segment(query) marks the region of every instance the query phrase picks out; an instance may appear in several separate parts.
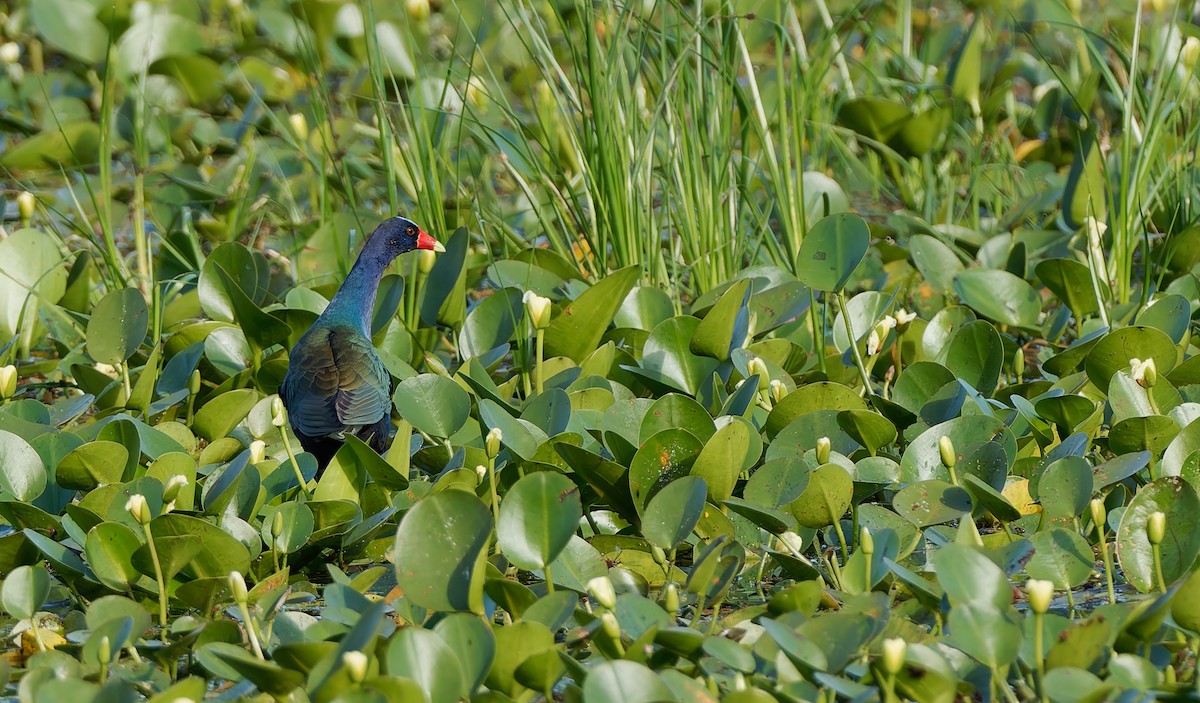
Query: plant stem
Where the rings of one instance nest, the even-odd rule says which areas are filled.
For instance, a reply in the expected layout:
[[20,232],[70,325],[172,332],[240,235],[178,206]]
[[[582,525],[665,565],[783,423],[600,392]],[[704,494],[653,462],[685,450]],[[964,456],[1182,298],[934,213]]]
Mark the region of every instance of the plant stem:
[[535,349],[535,383],[537,395],[541,395],[543,391],[543,365],[544,333],[544,329],[536,329]]
[[1049,699],[1045,686],[1044,638],[1043,623],[1044,625],[1044,615],[1041,613],[1035,613],[1034,640],[1034,653],[1037,672],[1037,680],[1039,697],[1042,703],[1048,703]]
[[307,487],[307,483],[298,464],[285,427],[281,427],[280,430],[286,452],[289,458],[289,461],[296,475],[298,482],[298,489],[304,494],[306,498],[311,498]]
[[1163,575],[1161,560],[1161,546],[1156,544],[1152,546],[1153,560],[1156,578],[1160,592],[1165,594],[1167,590],[1166,584]]
[[837,295],[840,307],[856,366],[858,369],[863,386],[863,394],[867,395],[871,394],[871,383],[856,340],[850,319],[850,312],[848,309],[847,300],[844,291],[838,291]]
[[498,518],[498,496],[495,463],[495,457],[489,457],[488,462],[488,470],[490,494],[492,511],[494,517]]
[[238,606],[243,619],[251,646],[256,656],[260,660],[265,660],[251,616],[247,602],[240,602]]
[[168,598],[164,576],[149,522],[145,523],[143,528],[154,567],[159,593],[159,610],[161,631],[160,636],[162,642],[167,643],[168,613]]
[[1112,559],[1105,536],[1103,525],[1095,525],[1099,539],[1099,546],[1102,558],[1105,568],[1105,576],[1108,596],[1110,605],[1116,603],[1113,575],[1113,568]]

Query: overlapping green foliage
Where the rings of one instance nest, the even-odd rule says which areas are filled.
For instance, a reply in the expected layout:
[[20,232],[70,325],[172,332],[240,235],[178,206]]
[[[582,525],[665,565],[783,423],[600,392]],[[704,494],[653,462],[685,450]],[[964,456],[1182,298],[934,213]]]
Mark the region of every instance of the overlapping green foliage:
[[[1195,695],[1200,592],[1200,353],[1190,336],[1200,299],[1195,203],[1199,40],[1171,7],[1030,3],[900,4],[676,3],[406,2],[118,3],[36,0],[3,17],[2,156],[14,200],[0,250],[0,605],[15,622],[8,670],[22,700],[253,699],[332,701],[784,701],[830,699],[949,701],[968,696],[1072,703],[1134,694]],[[437,260],[406,255],[383,281],[372,320],[375,345],[394,381],[395,440],[383,458],[352,437],[318,480],[274,400],[290,347],[318,315],[381,212],[406,212],[447,245]]]

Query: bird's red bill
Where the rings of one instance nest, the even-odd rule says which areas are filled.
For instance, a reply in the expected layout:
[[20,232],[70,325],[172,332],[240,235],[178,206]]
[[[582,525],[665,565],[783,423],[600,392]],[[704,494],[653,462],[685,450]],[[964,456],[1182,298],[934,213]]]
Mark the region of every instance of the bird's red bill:
[[441,252],[445,250],[441,242],[440,242],[422,230],[419,234],[417,241],[417,248],[420,249]]

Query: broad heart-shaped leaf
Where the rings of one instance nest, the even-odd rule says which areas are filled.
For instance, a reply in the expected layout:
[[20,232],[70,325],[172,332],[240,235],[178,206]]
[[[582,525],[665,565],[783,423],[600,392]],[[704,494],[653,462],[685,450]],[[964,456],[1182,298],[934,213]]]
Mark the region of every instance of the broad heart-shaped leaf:
[[1087,507],[1093,492],[1092,466],[1085,458],[1076,456],[1067,456],[1048,464],[1031,487],[1031,491],[1041,504],[1048,518],[1058,518],[1069,522],[1082,514]]
[[1036,277],[1061,301],[1066,304],[1076,318],[1081,318],[1099,311],[1088,267],[1079,261],[1072,259],[1047,259],[1038,263],[1035,269]]
[[639,512],[635,507],[630,490],[628,472],[626,467],[570,444],[559,442],[554,444],[555,451],[571,466],[577,476],[581,477],[613,511],[632,524],[640,524]]
[[1137,315],[1137,322],[1139,326],[1153,327],[1159,329],[1165,333],[1177,344],[1182,341],[1189,327],[1192,310],[1189,300],[1182,295],[1174,294],[1169,294],[1155,299],[1150,307],[1144,309]]
[[482,684],[494,661],[497,653],[496,638],[488,624],[478,616],[467,613],[451,613],[440,619],[434,627],[434,632],[442,638],[459,660],[466,685],[465,691],[473,691]]
[[797,255],[796,274],[799,280],[813,289],[828,292],[840,292],[849,278],[864,258],[870,243],[870,232],[866,222],[860,216],[848,213],[839,213],[822,218],[805,236]]
[[873,453],[877,449],[890,445],[896,440],[898,435],[895,426],[880,414],[865,410],[848,410],[838,413],[837,420],[838,424],[846,433]]
[[686,393],[693,396],[697,394],[702,383],[710,377],[719,365],[718,361],[709,357],[696,355],[690,351],[690,341],[701,321],[691,316],[680,316],[663,321],[652,330],[644,345],[640,366],[621,366],[626,370],[639,374],[666,386]]
[[964,268],[961,260],[950,247],[935,237],[925,234],[914,234],[909,238],[908,247],[915,266],[926,280],[937,292],[945,294],[951,291],[955,276]]
[[486,685],[492,689],[516,695],[519,687],[515,679],[515,672],[522,663],[531,657],[546,651],[553,651],[555,645],[553,633],[542,622],[522,621],[505,627],[495,628],[495,642],[496,656],[486,677]]
[[522,477],[505,493],[496,527],[499,546],[508,559],[518,567],[529,570],[545,569],[560,553],[575,532],[583,513],[578,488],[567,476],[554,472],[540,471]]
[[261,303],[265,299],[266,287],[269,282],[269,273],[265,258],[238,242],[226,242],[214,249],[205,260],[197,286],[199,301],[203,310],[211,319],[228,322],[236,322],[235,306],[230,298],[226,280],[217,273],[216,269],[220,268],[230,277],[237,288],[254,303]]
[[634,288],[625,298],[614,316],[613,323],[617,328],[632,328],[649,332],[658,324],[674,315],[674,306],[669,295],[659,288],[648,285],[642,285]]
[[1017,327],[1038,329],[1041,310],[1041,300],[1036,290],[1026,281],[1004,270],[968,269],[959,273],[954,282],[954,288],[963,302],[982,315],[999,323]]
[[116,442],[104,440],[95,440],[75,448],[60,460],[55,470],[55,478],[59,486],[67,489],[88,491],[97,486],[121,482],[129,453],[125,446]]
[[644,442],[654,435],[664,430],[676,428],[686,430],[702,441],[706,441],[714,434],[716,427],[707,410],[691,397],[677,393],[668,393],[656,400],[642,418],[639,435],[639,441]]
[[985,509],[997,519],[1004,522],[1010,522],[1020,518],[1021,514],[1004,496],[1001,492],[974,474],[961,474],[962,485],[969,494],[973,505]]
[[892,502],[894,510],[901,516],[915,525],[922,528],[937,524],[944,523],[969,515],[973,506],[970,494],[964,489],[940,480],[932,479],[909,484],[895,495]]
[[50,580],[48,571],[40,563],[32,566],[19,566],[6,577],[0,590],[0,598],[6,611],[14,618],[23,619],[32,617],[44,604],[49,594]]
[[114,58],[115,68],[120,76],[127,77],[144,71],[153,63],[163,58],[188,55],[202,52],[205,44],[200,27],[190,19],[169,13],[164,6],[154,8],[145,14],[122,34],[117,44]]
[[[1167,447],[1162,457],[1160,469],[1162,476],[1180,476],[1184,470],[1190,456],[1200,449],[1200,419],[1191,422],[1182,429],[1174,438]],[[1137,467],[1129,475],[1141,469],[1142,465]],[[1122,480],[1125,476],[1112,481]]]
[[544,336],[545,356],[566,356],[578,364],[597,347],[620,305],[637,281],[642,271],[640,266],[630,266],[607,275],[572,301],[563,306],[561,311],[552,321]]
[[630,465],[628,476],[629,488],[635,504],[641,514],[652,496],[673,480],[688,473],[702,449],[701,443],[690,433],[680,429],[669,429],[658,433],[648,439],[637,451]]
[[[188,534],[189,535],[165,536],[154,535],[154,544],[159,557],[158,565],[161,569],[165,579],[168,583],[196,557],[200,554],[204,547],[201,536]],[[150,579],[155,578],[156,570],[154,559],[147,543],[138,547],[131,557],[133,566],[143,575]]]
[[485,298],[473,307],[467,315],[458,336],[458,352],[464,360],[480,356],[510,341],[519,324],[524,318],[524,308],[521,291],[515,288],[506,288]]
[[[852,341],[862,347],[873,326],[884,317],[891,306],[894,296],[889,296],[877,291],[864,291],[855,295],[848,300],[845,309],[839,311],[833,323],[833,339],[838,351],[844,353],[851,349]],[[848,315],[851,331],[847,332],[846,321]]]
[[690,349],[694,353],[715,358],[723,361],[728,359],[731,351],[744,343],[749,319],[747,307],[750,296],[751,280],[744,279],[734,283],[708,312],[697,327],[690,342]]
[[87,326],[87,347],[89,355],[97,362],[113,365],[124,363],[134,353],[145,338],[148,327],[148,311],[144,298],[136,289],[124,288],[109,293],[95,306]]
[[1015,617],[1015,613],[1011,607],[1000,609],[987,604],[970,602],[957,605],[951,608],[948,620],[951,644],[990,668],[996,669],[1011,664],[1019,653],[1022,636],[1022,630]]
[[737,418],[727,424],[715,433],[705,444],[690,471],[692,476],[702,478],[707,486],[709,500],[716,503],[731,497],[736,483],[751,445],[751,435],[754,431],[753,426],[744,420]]
[[141,575],[133,564],[133,554],[141,545],[141,541],[132,529],[120,523],[112,522],[102,522],[89,531],[84,546],[84,554],[95,575],[110,589],[121,592],[128,592],[139,579]]
[[1159,375],[1165,375],[1175,367],[1178,353],[1174,344],[1164,332],[1156,328],[1135,326],[1113,330],[1104,335],[1087,354],[1084,365],[1089,380],[1102,391],[1107,393],[1112,378],[1116,371],[1131,367],[1130,360],[1136,358],[1140,360],[1153,359]]
[[449,490],[427,495],[405,514],[398,528],[395,541],[394,560],[398,584],[413,603],[430,610],[445,611],[462,610],[482,613],[482,592],[486,554],[492,531],[493,519],[487,507],[470,492]]
[[846,101],[839,110],[837,122],[860,134],[880,142],[887,142],[899,131],[912,114],[908,107],[901,102],[877,96],[867,96]]
[[27,502],[32,501],[44,492],[47,481],[46,469],[37,451],[20,436],[0,429],[0,487],[20,501]]
[[[265,544],[270,548],[282,554],[293,553],[306,544],[314,529],[315,523],[311,509],[305,503],[293,502],[285,502],[273,510],[268,510],[263,520],[261,531]],[[273,525],[277,519],[282,526],[277,537],[274,533]]]
[[743,497],[748,503],[769,508],[783,508],[802,495],[809,482],[811,468],[801,455],[791,455],[765,462],[750,477],[743,490]]
[[970,415],[956,418],[929,428],[912,441],[906,449],[901,462],[901,480],[911,482],[929,479],[950,480],[949,472],[943,465],[940,458],[939,443],[942,436],[949,437],[960,460],[971,455],[983,444],[993,440],[1000,444],[1008,457],[1016,457],[1016,439],[1004,422],[994,417],[982,415]]
[[648,541],[666,551],[674,549],[693,531],[705,508],[705,498],[707,490],[704,479],[696,476],[686,476],[670,482],[651,498],[645,509],[642,525],[642,532]]
[[97,6],[85,0],[47,0],[29,5],[30,18],[38,33],[47,44],[89,65],[97,65],[103,63],[108,46],[108,32],[104,25],[96,18]]
[[93,166],[98,159],[101,131],[96,122],[75,120],[59,124],[26,138],[0,154],[0,167],[17,172],[28,172],[85,166]]
[[589,669],[583,684],[583,698],[590,703],[662,703],[676,700],[675,696],[654,671],[643,664],[625,660],[605,661]]
[[1010,606],[1012,602],[1012,588],[1004,571],[977,548],[959,543],[949,543],[933,555],[933,564],[936,570],[938,583],[944,590],[953,608],[961,604],[974,603],[1002,610]]
[[231,571],[248,572],[250,568],[250,553],[244,544],[221,528],[203,519],[175,513],[170,513],[156,518],[150,523],[154,538],[192,535],[200,538],[201,550],[184,568],[189,575],[197,578],[212,577],[225,579]]
[[[345,445],[338,450],[322,478],[333,468],[334,464],[351,463],[366,472],[374,482],[389,490],[405,490],[409,484],[407,477],[402,475],[383,458],[355,435],[346,435]],[[335,499],[349,496],[331,495],[327,499]],[[346,468],[350,473],[354,470]]]
[[393,398],[394,405],[401,416],[419,430],[436,438],[448,438],[464,426],[470,414],[470,396],[462,387],[448,378],[428,373],[406,379],[397,385]]
[[1052,581],[1056,589],[1074,588],[1086,582],[1092,571],[1094,558],[1093,550],[1087,541],[1076,531],[1057,527],[1035,533],[1031,538],[1035,551],[1033,556],[1026,565],[1026,570],[1030,578]]
[[469,685],[456,653],[437,632],[417,627],[406,627],[397,631],[388,645],[386,662],[388,675],[412,679],[424,690],[430,701],[450,701],[459,700],[470,695]]
[[801,495],[788,506],[791,513],[802,526],[815,529],[831,525],[843,515],[850,506],[853,496],[853,480],[846,469],[836,464],[825,464],[811,473],[808,484]]
[[999,335],[992,324],[981,320],[977,320],[963,325],[954,332],[947,346],[945,364],[955,377],[965,382],[985,396],[990,396],[997,386],[1004,359],[1004,349]]
[[216,263],[211,268],[206,266],[203,272],[209,272],[218,277],[229,303],[232,307],[235,320],[241,329],[247,340],[255,349],[262,350],[288,339],[290,329],[286,323],[278,317],[264,311],[247,296],[234,279],[220,264]]
[[[300,672],[284,668],[276,663],[261,660],[240,646],[228,642],[211,641],[196,650],[197,659],[210,670],[214,669],[211,663],[214,659],[232,670],[238,678],[250,681],[263,692],[277,698],[283,698],[304,683],[304,675]],[[222,674],[226,670],[217,668]]]
[[1146,533],[1151,513],[1162,512],[1166,515],[1166,529],[1163,541],[1160,545],[1162,575],[1168,585],[1188,573],[1200,552],[1200,500],[1194,487],[1180,476],[1169,476],[1157,479],[1140,487],[1137,493],[1124,510],[1117,532],[1117,556],[1128,583],[1144,593],[1149,592],[1158,587],[1151,547]]
[[[69,277],[68,269],[63,263],[63,255],[55,238],[35,229],[27,228],[17,230],[0,242],[0,336],[6,346],[13,337],[18,337],[18,352],[31,347],[41,327],[38,316],[38,307],[56,302],[65,294]],[[0,157],[1,164],[21,146],[7,149]],[[39,138],[31,137],[25,143]]]
[[196,413],[192,427],[196,434],[212,442],[228,435],[250,412],[264,396],[255,389],[245,388],[226,391],[208,400]]

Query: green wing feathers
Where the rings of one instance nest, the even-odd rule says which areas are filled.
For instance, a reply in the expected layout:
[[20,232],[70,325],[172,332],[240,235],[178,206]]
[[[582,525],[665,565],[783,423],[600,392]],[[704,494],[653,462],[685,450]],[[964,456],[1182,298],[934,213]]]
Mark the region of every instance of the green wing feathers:
[[368,340],[356,331],[333,328],[313,328],[291,352],[289,372],[280,390],[281,397],[286,405],[294,427],[304,434],[313,437],[356,431],[363,426],[373,425],[390,415],[390,376]]

